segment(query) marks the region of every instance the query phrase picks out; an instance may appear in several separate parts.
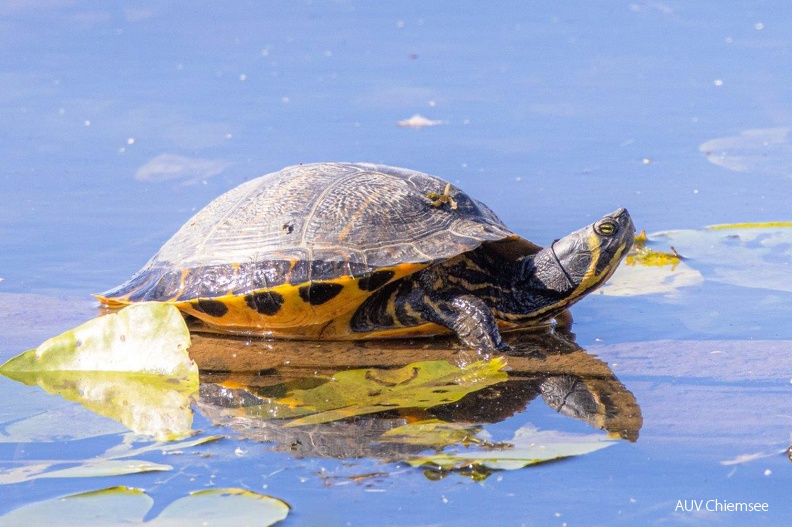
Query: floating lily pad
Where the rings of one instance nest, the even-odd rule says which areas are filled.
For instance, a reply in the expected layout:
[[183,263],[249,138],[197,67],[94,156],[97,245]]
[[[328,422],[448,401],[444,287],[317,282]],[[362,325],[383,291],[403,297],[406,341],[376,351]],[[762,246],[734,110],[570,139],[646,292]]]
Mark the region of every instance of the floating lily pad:
[[117,476],[146,472],[173,470],[173,466],[137,459],[125,459],[152,451],[165,453],[188,448],[220,439],[220,436],[208,436],[194,440],[164,444],[159,442],[142,447],[134,448],[127,442],[110,449],[100,456],[81,460],[42,460],[14,463],[11,468],[5,466],[0,472],[0,485],[18,483],[41,478],[75,478]]
[[195,492],[170,504],[154,518],[143,521],[154,504],[153,499],[141,490],[121,486],[72,495],[52,500],[39,502],[19,508],[0,517],[0,526],[30,525],[87,526],[147,525],[152,527],[179,525],[229,526],[250,525],[272,525],[286,518],[290,510],[289,505],[279,499],[238,488],[212,489]]
[[104,525],[111,526],[133,521],[140,523],[144,515],[153,505],[153,499],[140,490],[127,487],[112,487],[101,490],[77,494],[56,499],[34,503],[12,511],[0,517],[0,527],[20,525],[59,525],[65,527],[85,525]]
[[10,376],[16,373],[54,371],[140,372],[161,374],[177,377],[197,374],[197,367],[189,358],[186,352],[190,344],[189,332],[181,314],[175,307],[160,303],[141,303],[127,307],[116,313],[96,318],[62,334],[46,341],[34,350],[30,350],[8,361],[0,367],[0,373]]
[[29,385],[39,385],[48,392],[79,403],[99,414],[117,420],[133,431],[163,440],[180,439],[190,434],[192,419],[190,396],[199,388],[198,369],[188,356],[189,332],[177,308],[161,303],[144,303],[127,307],[118,313],[97,318],[47,341],[34,350],[29,350],[0,366],[0,374]]
[[656,244],[673,248],[683,258],[678,264],[661,266],[649,265],[639,259],[629,260],[622,265],[602,290],[602,294],[619,295],[632,295],[658,293],[670,293],[682,287],[698,285],[706,281],[726,283],[739,286],[792,292],[792,222],[768,222],[715,225],[702,230],[683,230],[655,233],[648,238]]
[[540,431],[531,426],[525,426],[517,431],[513,439],[491,448],[463,449],[424,456],[420,456],[406,460],[411,466],[431,465],[446,470],[461,470],[474,465],[496,470],[511,470],[558,459],[586,454],[611,446],[615,441],[601,435],[593,434],[573,434],[555,431]]
[[197,491],[172,503],[155,519],[155,526],[161,523],[171,525],[181,523],[216,526],[225,525],[231,526],[248,525],[271,525],[285,519],[289,513],[290,507],[286,502],[273,497],[238,488],[220,488]]
[[48,470],[56,465],[67,464],[69,462],[33,463],[10,469],[4,469],[0,474],[0,484],[12,484],[42,478],[72,478],[117,476],[138,473],[158,471],[168,471],[174,468],[169,465],[137,460],[90,460],[74,466],[55,470]]
[[672,294],[682,288],[701,285],[704,281],[702,274],[697,270],[692,268],[686,263],[682,261],[674,265],[647,265],[638,261],[627,261],[622,264],[607,283],[599,290],[599,294],[614,296],[633,296],[655,294]]
[[[176,442],[163,443],[159,442],[152,443],[139,447],[132,446],[131,441],[126,441],[107,450],[102,457],[108,459],[121,459],[139,455],[150,452],[158,452],[164,454],[180,452],[186,449],[217,441],[223,438],[222,436],[204,436],[193,439]],[[130,435],[126,438],[134,440],[134,437]]]
[[139,181],[163,181],[181,179],[187,182],[204,181],[221,173],[231,164],[224,161],[199,158],[191,158],[173,154],[163,153],[150,160],[137,170],[134,177]]
[[792,141],[790,139],[791,127],[775,127],[771,128],[745,130],[736,136],[718,138],[710,140],[700,145],[699,150],[707,156],[709,162],[732,171],[762,174],[789,176],[792,171]]

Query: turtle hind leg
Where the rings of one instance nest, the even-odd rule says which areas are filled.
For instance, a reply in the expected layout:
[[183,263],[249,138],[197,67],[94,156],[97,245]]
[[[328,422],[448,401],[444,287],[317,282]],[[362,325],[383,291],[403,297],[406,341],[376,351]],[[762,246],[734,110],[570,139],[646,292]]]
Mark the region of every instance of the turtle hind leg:
[[510,346],[503,341],[495,318],[491,310],[481,298],[468,294],[462,294],[442,301],[426,302],[422,314],[427,320],[449,328],[456,333],[459,339],[464,345],[483,353],[506,352],[510,350]]

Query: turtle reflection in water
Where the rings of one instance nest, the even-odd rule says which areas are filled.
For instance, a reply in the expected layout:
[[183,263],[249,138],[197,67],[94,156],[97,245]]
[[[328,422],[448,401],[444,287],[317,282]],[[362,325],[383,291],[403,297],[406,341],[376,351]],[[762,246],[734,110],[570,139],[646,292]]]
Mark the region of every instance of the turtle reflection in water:
[[168,302],[224,333],[299,339],[346,340],[456,334],[465,346],[486,352],[508,350],[499,330],[533,326],[552,319],[609,278],[633,243],[634,227],[627,210],[620,209],[542,249],[510,231],[488,207],[442,179],[414,171],[374,164],[324,163],[295,166],[251,180],[220,196],[187,222],[138,273],[125,283],[96,296],[110,308],[141,301]]
[[[280,404],[296,404],[293,393],[319,387],[345,366],[364,363],[370,368],[391,370],[419,357],[452,360],[456,355],[451,348],[430,347],[402,342],[385,347],[378,343],[321,343],[314,354],[304,354],[304,344],[239,340],[199,335],[194,343],[197,353],[204,357],[224,351],[240,357],[242,365],[253,366],[258,356],[264,367],[277,363],[271,356],[277,356],[279,366],[251,374],[203,372],[197,409],[215,424],[232,428],[242,437],[256,441],[274,443],[274,449],[289,452],[296,457],[323,457],[341,459],[368,457],[389,461],[399,461],[439,445],[419,444],[391,436],[389,431],[417,421],[439,421],[468,431],[467,439],[475,441],[482,427],[505,420],[521,412],[535,399],[540,398],[553,410],[616,437],[630,441],[636,441],[642,424],[641,410],[634,397],[614,375],[606,364],[578,347],[569,332],[518,332],[512,342],[516,351],[526,353],[508,356],[508,379],[467,394],[456,402],[434,406],[424,410],[405,408],[310,425],[286,426],[292,420],[279,418],[270,411]],[[234,364],[226,363],[223,368],[233,368]],[[398,357],[410,357],[399,363]]]

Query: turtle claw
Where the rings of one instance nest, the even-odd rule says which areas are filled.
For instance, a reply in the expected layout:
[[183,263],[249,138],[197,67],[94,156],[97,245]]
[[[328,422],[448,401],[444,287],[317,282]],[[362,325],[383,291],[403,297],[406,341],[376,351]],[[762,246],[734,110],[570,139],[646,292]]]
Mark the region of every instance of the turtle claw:
[[461,368],[466,367],[478,361],[488,361],[497,356],[511,354],[515,353],[514,347],[502,342],[494,346],[484,345],[471,346],[463,344],[464,347],[455,353],[455,357],[452,362]]

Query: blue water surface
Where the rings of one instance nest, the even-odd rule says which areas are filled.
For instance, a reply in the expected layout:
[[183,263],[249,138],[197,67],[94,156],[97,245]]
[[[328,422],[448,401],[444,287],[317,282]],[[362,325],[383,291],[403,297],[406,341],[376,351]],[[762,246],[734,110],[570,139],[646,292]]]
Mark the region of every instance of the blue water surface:
[[[697,228],[716,223],[791,220],[792,184],[784,129],[792,126],[792,7],[784,0],[743,3],[665,1],[605,2],[455,2],[274,1],[266,2],[11,0],[0,3],[0,297],[0,359],[4,360],[96,314],[90,295],[127,280],[193,214],[216,196],[246,180],[289,165],[319,161],[367,161],[412,168],[448,179],[492,207],[515,232],[543,246],[619,207],[628,207],[639,229]],[[788,494],[792,468],[785,452],[792,428],[788,407],[792,360],[785,359],[751,375],[732,375],[735,361],[698,367],[686,349],[721,351],[723,341],[751,355],[753,341],[792,342],[791,295],[711,283],[673,299],[592,296],[575,308],[577,343],[598,353],[641,404],[645,422],[640,439],[567,461],[497,474],[477,483],[458,475],[431,482],[418,470],[359,460],[359,469],[393,473],[358,484],[330,485],[320,475],[348,470],[341,461],[292,457],[258,444],[242,443],[247,454],[237,457],[233,440],[205,448],[215,455],[198,466],[188,462],[169,488],[161,474],[82,481],[36,481],[6,486],[0,493],[0,514],[37,500],[123,483],[173,497],[191,490],[190,475],[201,485],[241,486],[278,496],[295,507],[287,525],[558,525],[692,523],[780,525],[792,512]],[[677,510],[679,500],[767,501],[770,512],[696,514]],[[743,165],[736,166],[727,141],[718,165],[701,145],[721,138],[737,138]],[[549,425],[557,417],[545,407],[532,405],[519,419]],[[2,445],[1,459],[21,459],[45,445]],[[437,123],[417,129],[396,124],[418,114]],[[651,365],[630,343],[655,344]],[[763,138],[775,130],[779,140],[752,142],[743,134],[754,130]],[[722,463],[755,453],[765,456],[741,463]],[[21,402],[33,388],[13,385]]]

